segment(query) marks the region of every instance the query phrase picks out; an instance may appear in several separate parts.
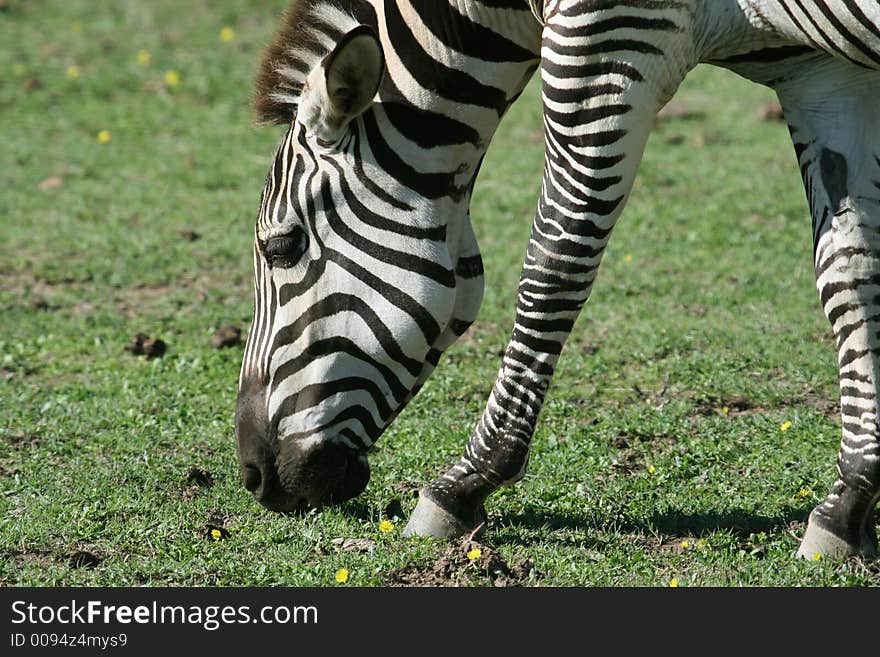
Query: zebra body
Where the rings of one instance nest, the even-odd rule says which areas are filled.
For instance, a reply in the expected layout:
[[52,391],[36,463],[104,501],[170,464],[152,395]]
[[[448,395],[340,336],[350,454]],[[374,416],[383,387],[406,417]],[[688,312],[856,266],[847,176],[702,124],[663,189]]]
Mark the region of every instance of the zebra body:
[[467,209],[479,165],[501,117],[540,67],[544,113],[545,159],[541,193],[520,279],[514,328],[489,400],[460,460],[423,490],[406,532],[436,536],[461,535],[484,521],[483,502],[497,487],[514,483],[525,474],[532,434],[564,342],[592,288],[611,231],[624,206],[656,114],[700,61],[724,66],[777,91],[790,128],[813,219],[817,287],[839,347],[843,428],[837,480],[827,498],[814,510],[799,554],[876,554],[873,513],[880,491],[880,446],[876,421],[880,358],[880,129],[880,4],[871,0],[334,0],[295,1],[260,70],[255,106],[260,121],[289,125],[263,190],[255,238],[255,316],[241,370],[236,425],[243,480],[262,504],[280,510],[318,506],[356,496],[369,480],[368,449],[429,376],[442,354],[477,316],[483,288],[482,264]]

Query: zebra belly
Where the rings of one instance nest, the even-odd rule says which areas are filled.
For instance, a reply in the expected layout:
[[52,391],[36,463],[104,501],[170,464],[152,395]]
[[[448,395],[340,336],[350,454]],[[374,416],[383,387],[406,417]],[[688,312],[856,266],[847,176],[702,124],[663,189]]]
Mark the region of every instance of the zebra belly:
[[819,50],[867,68],[880,69],[880,4],[875,0],[811,0],[807,2],[796,0],[738,0],[749,21],[760,31],[770,32],[798,44]]

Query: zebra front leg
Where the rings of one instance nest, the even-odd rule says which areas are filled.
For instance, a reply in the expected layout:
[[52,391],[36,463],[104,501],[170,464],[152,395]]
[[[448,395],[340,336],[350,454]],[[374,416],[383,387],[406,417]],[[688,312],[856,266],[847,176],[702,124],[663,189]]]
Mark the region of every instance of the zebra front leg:
[[422,491],[404,534],[447,538],[471,532],[486,520],[482,502],[501,485],[511,485],[523,477],[528,461],[532,435],[562,347],[591,290],[609,235],[624,206],[656,112],[675,91],[691,62],[687,10],[657,5],[655,30],[640,32],[634,28],[626,41],[607,40],[584,26],[629,10],[613,8],[596,12],[603,15],[576,15],[561,10],[547,20],[542,43],[542,88],[544,108],[545,158],[542,190],[520,279],[513,333],[484,413],[470,437],[464,456]]
[[812,560],[817,555],[841,556],[859,554],[870,557],[877,556],[877,539],[874,527],[874,510],[880,495],[880,431],[878,427],[878,399],[880,395],[880,121],[876,112],[880,89],[880,72],[861,69],[829,57],[814,64],[777,90],[786,113],[802,171],[813,218],[817,286],[825,313],[832,325],[838,349],[841,398],[842,438],[837,463],[837,477],[827,498],[813,510],[798,555]]

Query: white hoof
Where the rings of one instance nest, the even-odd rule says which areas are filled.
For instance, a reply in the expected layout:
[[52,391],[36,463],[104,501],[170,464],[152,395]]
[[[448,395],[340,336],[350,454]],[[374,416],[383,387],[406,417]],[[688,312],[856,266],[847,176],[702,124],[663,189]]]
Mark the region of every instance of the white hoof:
[[798,557],[810,560],[816,560],[823,556],[835,558],[841,558],[854,555],[860,555],[866,558],[877,558],[877,548],[867,536],[863,536],[860,544],[852,544],[822,527],[811,517],[803,539],[797,553]]
[[420,493],[419,500],[403,532],[403,537],[414,536],[429,537],[438,539],[455,538],[472,532],[481,526],[485,526],[485,515],[481,513],[482,518],[475,524],[465,523],[438,505],[423,493]]

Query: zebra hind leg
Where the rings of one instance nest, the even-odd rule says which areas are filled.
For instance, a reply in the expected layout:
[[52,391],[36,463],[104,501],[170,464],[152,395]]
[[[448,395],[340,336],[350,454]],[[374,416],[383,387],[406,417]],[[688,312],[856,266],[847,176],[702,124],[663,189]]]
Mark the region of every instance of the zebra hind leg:
[[809,559],[855,555],[877,557],[877,538],[874,523],[875,506],[880,498],[880,425],[878,421],[878,400],[880,396],[880,123],[876,110],[880,89],[880,72],[858,68],[829,57],[808,67],[777,90],[789,124],[812,213],[817,287],[825,314],[831,322],[838,347],[842,424],[842,438],[837,463],[837,477],[828,496],[813,510],[797,556]]

